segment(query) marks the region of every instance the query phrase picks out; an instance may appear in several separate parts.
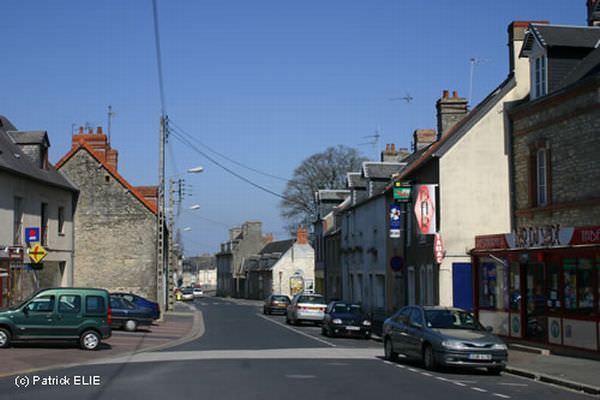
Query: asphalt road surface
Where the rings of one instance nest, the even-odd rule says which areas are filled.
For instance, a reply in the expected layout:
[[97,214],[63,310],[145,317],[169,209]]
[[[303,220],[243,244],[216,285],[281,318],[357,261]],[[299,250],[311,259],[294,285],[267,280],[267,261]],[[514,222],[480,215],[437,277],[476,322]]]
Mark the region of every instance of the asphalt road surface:
[[529,400],[588,399],[593,398],[561,388],[508,375],[491,376],[482,371],[467,371],[447,370],[432,372],[424,370],[418,363],[383,361],[381,343],[362,339],[327,338],[320,335],[320,328],[315,326],[287,326],[283,316],[264,316],[258,306],[223,299],[201,298],[193,303],[204,314],[205,334],[195,341],[162,351],[142,353],[95,364],[0,379],[0,399],[61,399],[230,399],[234,400],[251,399],[311,399],[418,399],[525,399]]

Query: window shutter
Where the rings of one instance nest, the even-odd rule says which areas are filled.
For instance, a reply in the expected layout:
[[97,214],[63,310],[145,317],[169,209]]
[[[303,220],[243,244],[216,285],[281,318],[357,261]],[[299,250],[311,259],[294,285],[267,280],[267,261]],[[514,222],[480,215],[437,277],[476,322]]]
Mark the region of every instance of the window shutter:
[[546,190],[547,196],[546,194],[547,202],[546,200],[547,205],[553,204],[552,203],[552,189],[551,156],[551,149],[547,147],[546,152]]
[[529,196],[529,207],[535,207],[537,204],[537,159],[535,151],[530,151],[529,160],[529,192],[528,190]]

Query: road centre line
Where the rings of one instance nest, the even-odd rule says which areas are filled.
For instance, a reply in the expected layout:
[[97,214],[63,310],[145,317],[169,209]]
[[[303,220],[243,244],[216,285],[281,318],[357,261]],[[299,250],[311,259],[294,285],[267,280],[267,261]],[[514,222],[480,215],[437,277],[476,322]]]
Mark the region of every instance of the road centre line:
[[471,389],[479,392],[489,392],[485,389],[484,389],[477,387],[471,387]]
[[278,321],[276,321],[270,318],[266,317],[259,313],[256,313],[257,316],[275,324],[301,335],[312,339],[332,347],[336,347],[336,345],[327,341],[313,336],[288,326]]
[[504,398],[508,399],[511,398],[510,396],[502,394],[496,393],[492,393],[493,396]]

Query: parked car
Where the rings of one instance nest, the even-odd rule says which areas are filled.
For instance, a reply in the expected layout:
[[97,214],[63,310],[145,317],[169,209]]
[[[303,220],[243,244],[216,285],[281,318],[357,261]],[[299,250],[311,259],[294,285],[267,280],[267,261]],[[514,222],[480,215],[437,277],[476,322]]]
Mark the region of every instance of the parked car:
[[181,290],[182,296],[182,300],[187,301],[194,300],[194,297],[193,288],[189,287],[183,287]]
[[42,289],[20,304],[0,312],[0,348],[10,347],[11,342],[35,340],[78,340],[81,348],[85,350],[97,350],[102,340],[111,337],[111,321],[112,317],[108,292],[102,289],[84,288],[64,288],[56,288]]
[[198,298],[203,296],[203,291],[201,287],[199,286],[195,286],[193,289],[193,296],[194,298]]
[[290,304],[290,298],[286,295],[272,294],[266,298],[264,302],[263,309],[263,314],[267,314],[270,315],[274,313],[280,313],[285,314],[287,310],[288,305]]
[[491,374],[498,374],[505,369],[508,356],[507,347],[502,340],[492,333],[490,328],[484,328],[471,312],[455,308],[448,308],[437,306],[407,306],[385,321],[383,327],[383,335],[385,354],[385,358],[389,360],[396,360],[398,353],[421,360],[427,369],[434,369],[438,366],[479,367],[486,367]]
[[152,324],[154,313],[153,309],[145,307],[141,307],[120,296],[115,296],[111,295],[110,301],[112,312],[112,322],[111,327],[115,329],[123,329],[129,331],[136,331],[139,326],[149,326]]
[[158,303],[138,295],[132,293],[120,292],[110,293],[111,297],[115,296],[123,298],[127,300],[132,303],[141,307],[150,308],[154,310],[153,319],[160,319],[160,307]]
[[364,314],[360,305],[338,301],[334,301],[329,303],[325,312],[322,328],[322,334],[326,336],[336,336],[340,335],[357,336],[369,339],[371,335],[371,321]]
[[296,294],[293,298],[287,308],[286,317],[286,323],[291,324],[298,324],[302,322],[307,321],[319,324],[322,323],[324,316],[324,312],[326,308],[325,300],[323,296],[318,294]]

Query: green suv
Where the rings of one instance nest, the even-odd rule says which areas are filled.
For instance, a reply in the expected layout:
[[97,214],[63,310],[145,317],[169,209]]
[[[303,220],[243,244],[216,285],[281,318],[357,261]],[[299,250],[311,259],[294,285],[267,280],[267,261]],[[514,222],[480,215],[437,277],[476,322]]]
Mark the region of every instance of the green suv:
[[111,330],[110,325],[112,316],[110,306],[109,293],[102,289],[61,287],[57,288],[42,289],[19,305],[0,312],[0,348],[9,347],[12,341],[49,340],[78,340],[82,350],[97,350],[102,340],[111,337]]

